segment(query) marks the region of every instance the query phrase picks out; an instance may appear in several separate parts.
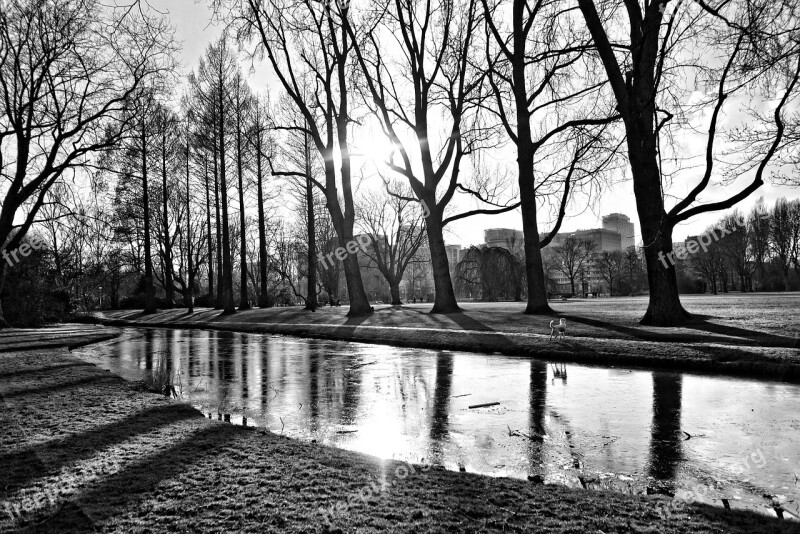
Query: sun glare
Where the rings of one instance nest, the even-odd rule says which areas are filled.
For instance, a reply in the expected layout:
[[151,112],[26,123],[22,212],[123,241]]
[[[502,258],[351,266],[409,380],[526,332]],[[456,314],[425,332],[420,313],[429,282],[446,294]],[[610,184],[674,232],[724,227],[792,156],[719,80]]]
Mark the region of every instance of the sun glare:
[[352,152],[353,155],[365,161],[370,162],[380,167],[384,166],[386,162],[390,161],[395,147],[387,137],[381,133],[372,134],[366,133],[355,138]]

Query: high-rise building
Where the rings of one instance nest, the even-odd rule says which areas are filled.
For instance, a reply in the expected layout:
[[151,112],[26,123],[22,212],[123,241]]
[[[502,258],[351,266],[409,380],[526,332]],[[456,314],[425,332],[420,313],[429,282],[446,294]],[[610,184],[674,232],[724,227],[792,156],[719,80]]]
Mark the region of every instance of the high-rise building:
[[493,229],[486,229],[484,232],[484,242],[487,247],[499,247],[507,249],[514,253],[522,253],[524,250],[524,235],[521,230],[498,228]]
[[622,238],[621,250],[626,250],[630,247],[635,246],[635,227],[628,216],[618,213],[613,213],[602,217],[602,225],[603,229],[610,230],[619,233]]
[[445,248],[448,259],[449,268],[452,275],[455,271],[457,265],[461,258],[461,245],[445,245]]
[[[613,252],[623,250],[623,238],[618,232],[602,228],[595,228],[597,229],[580,230],[568,233],[559,233],[554,236],[549,246],[554,247],[562,245],[567,238],[571,236],[583,241],[589,241],[595,244],[595,252]],[[539,239],[544,239],[547,234],[541,233]]]

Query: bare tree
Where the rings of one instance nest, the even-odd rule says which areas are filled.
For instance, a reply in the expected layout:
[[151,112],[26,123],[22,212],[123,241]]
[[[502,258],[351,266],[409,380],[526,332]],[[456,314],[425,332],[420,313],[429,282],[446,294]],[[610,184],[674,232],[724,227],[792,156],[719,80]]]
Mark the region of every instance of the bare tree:
[[[151,16],[144,7],[137,4],[115,7],[104,5],[97,1],[53,2],[46,0],[8,0],[0,11],[0,171],[3,183],[3,199],[0,211],[0,244],[6,252],[15,252],[36,218],[50,188],[72,169],[87,165],[96,155],[113,147],[131,131],[133,117],[125,112],[133,94],[156,74],[172,65],[167,60],[173,49],[171,31],[162,18]],[[0,287],[7,266],[0,264]],[[0,308],[0,324],[5,324]]]
[[752,277],[755,269],[755,265],[747,229],[746,220],[742,214],[737,210],[725,216],[717,225],[727,234],[719,242],[721,252],[726,263],[735,272],[739,279],[739,286],[742,293],[752,289]]
[[[353,121],[350,88],[351,72],[349,67],[354,43],[342,24],[348,8],[337,3],[325,3],[312,0],[291,1],[279,0],[232,2],[233,17],[236,21],[240,43],[257,41],[255,55],[266,56],[280,83],[299,115],[299,120],[286,128],[307,134],[324,164],[324,183],[311,176],[312,181],[326,197],[328,208],[342,248],[354,239],[355,207],[353,195],[350,129]],[[349,316],[358,316],[372,313],[361,277],[357,254],[348,254],[343,263],[350,301]],[[313,81],[309,84],[303,83],[307,76]],[[226,2],[216,0],[217,7]]]
[[244,168],[247,148],[242,138],[244,131],[245,125],[249,120],[248,116],[251,112],[254,104],[253,97],[240,71],[236,72],[233,85],[233,111],[235,118],[235,132],[239,206],[240,246],[240,297],[239,310],[246,310],[251,308],[248,295],[246,230],[245,203],[245,191]]
[[[365,200],[361,208],[360,218],[364,233],[369,237],[371,243],[364,253],[373,262],[389,284],[392,305],[401,305],[400,285],[408,265],[425,241],[424,221],[423,214],[417,203],[409,199],[411,192],[403,189],[401,184],[387,185],[387,190],[374,194]],[[392,194],[388,191],[393,191],[400,194]]]
[[206,108],[205,116],[212,121],[210,125],[212,130],[215,147],[214,153],[215,183],[215,197],[219,197],[219,203],[214,203],[221,208],[217,213],[217,246],[221,248],[221,253],[217,252],[218,262],[218,275],[221,266],[221,275],[217,293],[217,304],[223,308],[224,313],[235,313],[233,293],[233,270],[228,202],[229,190],[227,176],[227,147],[226,134],[232,127],[228,115],[234,107],[231,96],[234,89],[230,86],[238,71],[235,58],[224,37],[208,45],[205,55],[200,61],[197,73],[190,78],[196,96]]
[[642,273],[641,258],[636,246],[630,246],[623,252],[624,258],[624,265],[628,280],[628,285],[630,293],[632,294],[638,291]]
[[596,272],[600,274],[601,278],[608,284],[610,297],[614,295],[614,284],[620,280],[625,266],[625,257],[623,251],[613,251],[611,252],[603,252],[596,255],[592,262]]
[[[696,252],[690,256],[689,263],[691,267],[703,280],[712,294],[717,295],[723,271],[725,267],[725,260],[719,241],[713,241],[709,246]],[[714,232],[714,228],[709,228],[706,233]]]
[[[459,310],[453,287],[443,233],[447,224],[477,214],[503,213],[518,208],[519,202],[500,202],[506,184],[491,177],[477,166],[470,181],[461,177],[462,164],[493,142],[495,128],[483,124],[481,110],[487,97],[485,88],[486,70],[473,62],[481,50],[476,38],[480,25],[479,0],[418,2],[381,0],[374,10],[375,16],[365,18],[362,24],[363,40],[356,35],[356,23],[345,17],[345,26],[355,44],[355,53],[366,83],[364,99],[395,149],[387,167],[407,180],[413,193],[411,199],[420,202],[427,214],[425,224],[435,287],[435,301],[431,313],[451,313]],[[457,192],[478,202],[481,208],[447,216],[446,211]],[[386,48],[395,48],[398,52],[393,55]],[[393,43],[387,47],[384,41]]]
[[[578,0],[578,5],[603,63],[625,129],[629,161],[642,231],[650,294],[648,309],[642,320],[644,324],[675,326],[689,318],[680,302],[674,264],[660,264],[659,257],[671,253],[673,227],[699,214],[730,208],[763,185],[765,171],[784,140],[784,109],[795,96],[800,72],[800,41],[797,37],[797,18],[782,16],[793,9],[790,3],[767,0],[728,0],[711,3],[700,0],[690,3],[660,1],[615,0]],[[736,140],[736,125],[726,131],[720,118],[732,97],[749,93],[775,96],[778,103],[767,117],[752,109],[749,119],[761,133],[764,143],[747,143],[739,152],[741,159],[722,174],[730,180],[749,172],[746,185],[722,200],[698,204],[701,194],[706,191],[723,164],[718,155],[717,139],[728,132],[727,139]],[[665,191],[687,158],[679,148],[670,154],[670,138],[690,127],[688,116],[703,109],[711,109],[703,159],[705,168],[693,187],[669,209],[665,204]],[[706,94],[701,103],[691,106],[686,103],[697,87]],[[703,86],[689,87],[685,80],[697,77]],[[671,173],[667,168],[671,161],[675,166]]]
[[798,279],[800,279],[800,199],[795,199],[789,202],[789,211],[791,246],[791,262]]
[[771,250],[783,276],[784,291],[790,291],[789,276],[792,263],[793,249],[793,232],[792,209],[790,203],[784,198],[779,198],[776,202],[770,214],[770,240]]
[[[770,215],[764,204],[763,197],[759,198],[748,216],[747,227],[748,242],[754,261],[754,269],[759,278],[759,282],[763,282],[765,271],[765,266],[770,254],[770,223],[769,219]],[[749,289],[753,290],[753,283]]]
[[[267,169],[267,160],[272,159],[274,150],[273,141],[269,133],[269,127],[270,118],[268,112],[268,99],[256,101],[248,138],[255,155],[255,168],[258,210],[257,214],[259,243],[258,248],[259,272],[259,284],[258,307],[271,307],[268,288],[269,266],[267,232],[267,206],[264,188]],[[270,198],[276,195],[269,195]]]
[[[550,312],[544,278],[541,250],[559,231],[572,191],[585,180],[597,182],[604,167],[613,162],[602,139],[604,127],[619,118],[605,103],[603,92],[608,82],[595,79],[589,35],[571,23],[571,12],[560,2],[546,2],[539,0],[482,0],[491,47],[487,46],[489,79],[497,104],[491,108],[515,146],[525,250],[528,291],[527,313]],[[547,197],[548,189],[556,189],[555,222],[550,233],[540,241],[537,217],[540,206]],[[510,9],[510,28],[504,31],[504,23]]]
[[521,301],[523,284],[525,274],[523,262],[512,250],[504,247],[472,246],[466,252],[456,267],[456,280],[457,286],[461,291],[471,293],[477,289],[483,301],[495,301],[503,299],[511,299],[515,301]]
[[571,294],[576,295],[575,286],[575,281],[581,274],[588,265],[591,258],[596,248],[596,244],[591,241],[584,240],[570,234],[561,244],[553,247],[553,252],[554,268],[570,280]]

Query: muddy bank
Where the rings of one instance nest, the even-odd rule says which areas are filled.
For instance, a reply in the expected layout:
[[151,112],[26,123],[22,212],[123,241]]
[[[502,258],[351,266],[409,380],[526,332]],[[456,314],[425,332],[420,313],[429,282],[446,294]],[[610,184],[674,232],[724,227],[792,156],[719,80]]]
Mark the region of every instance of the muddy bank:
[[439,350],[484,352],[515,356],[533,356],[546,360],[608,366],[639,367],[768,379],[800,383],[800,349],[793,348],[797,339],[758,332],[748,338],[747,329],[721,328],[719,333],[709,333],[700,342],[694,333],[693,341],[679,342],[674,339],[684,335],[682,329],[660,332],[626,326],[614,328],[596,325],[597,321],[585,316],[570,319],[567,339],[552,342],[547,334],[550,317],[542,316],[531,317],[508,313],[472,311],[456,314],[431,316],[414,307],[401,309],[383,308],[368,318],[348,319],[339,311],[304,312],[294,309],[271,309],[240,312],[232,316],[223,316],[214,310],[200,310],[191,316],[181,309],[143,317],[139,312],[112,312],[92,319],[111,326],[134,326],[211,329],[383,344]]
[[295,441],[275,434],[209,420],[190,407],[140,391],[118,377],[82,362],[63,349],[0,354],[0,395],[2,399],[0,451],[3,486],[0,490],[0,530],[40,532],[137,531],[341,532],[350,530],[404,532],[476,531],[597,532],[799,532],[798,525],[756,515],[657,499],[575,490],[508,479],[498,479],[384,461],[356,453]]

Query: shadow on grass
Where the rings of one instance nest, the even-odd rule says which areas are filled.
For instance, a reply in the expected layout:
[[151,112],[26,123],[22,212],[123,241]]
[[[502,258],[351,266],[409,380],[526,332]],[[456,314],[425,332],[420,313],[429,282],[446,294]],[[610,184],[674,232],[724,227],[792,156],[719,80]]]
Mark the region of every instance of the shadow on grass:
[[[84,532],[94,530],[97,524],[115,515],[119,515],[132,504],[138,501],[147,493],[155,489],[160,482],[174,480],[180,474],[196,466],[205,456],[213,455],[240,432],[247,432],[227,425],[212,425],[193,432],[177,444],[162,450],[156,455],[147,457],[109,476],[85,490],[51,516],[38,522],[26,526],[21,532]],[[84,512],[85,508],[92,508],[89,513]]]
[[[342,491],[358,487],[359,478],[369,481],[358,461],[352,464],[337,453],[314,461],[295,476],[291,474],[288,483],[270,469],[257,488],[252,480],[239,480],[236,472],[228,474],[216,472],[226,467],[216,458],[220,450],[235,459],[237,441],[246,430],[225,425],[212,425],[192,432],[175,444],[132,464],[87,488],[49,517],[27,524],[23,532],[66,532],[119,529],[134,522],[140,531],[163,531],[170,528],[200,532],[221,531],[234,525],[244,531],[316,531],[323,524],[316,515],[319,506],[334,503],[347,494]],[[452,512],[442,501],[453,507],[455,494],[461,506],[475,508],[475,517],[503,525],[502,521],[493,521],[503,509],[484,505],[486,497],[483,481],[473,490],[478,475],[461,475],[449,472],[410,480],[403,495],[392,492],[383,496],[397,509],[407,509],[409,498],[417,501],[416,509],[426,517],[426,522],[413,522],[403,517],[392,517],[393,531],[437,532],[451,529],[443,528]],[[652,532],[684,532],[683,521],[700,516],[711,520],[711,524],[697,521],[693,524],[715,532],[798,532],[798,525],[745,511],[730,511],[693,503],[685,507],[672,518],[660,518],[650,511]],[[528,504],[520,513],[518,531],[563,532],[577,530],[568,523],[551,521],[556,514],[537,505],[539,501],[550,502],[559,495],[579,505],[584,498],[595,504],[597,498],[579,490],[537,488],[535,493],[518,496]],[[590,522],[622,526],[629,512],[623,508],[613,509],[608,505],[592,504]],[[385,508],[356,506],[344,515],[347,520],[362,525],[380,521]],[[274,462],[294,457],[289,443],[277,447]],[[586,523],[586,517],[575,517],[575,526]],[[273,500],[283,501],[283,507],[274,507]],[[469,532],[487,524],[474,523]],[[237,470],[242,466],[232,464],[228,469]],[[287,501],[296,504],[287,508]]]
[[77,367],[95,367],[95,365],[87,362],[73,362],[70,363],[55,365],[44,367],[33,367],[7,373],[0,373],[0,380],[14,377],[15,378],[29,374],[37,374],[61,371],[65,369]]
[[171,404],[147,409],[120,420],[60,439],[33,446],[7,454],[0,455],[0,463],[3,467],[3,492],[22,487],[32,479],[57,474],[62,467],[76,461],[89,458],[97,452],[115,444],[122,443],[128,439],[180,421],[198,417],[198,413],[188,405]]
[[105,373],[92,376],[66,381],[60,381],[54,384],[46,386],[36,385],[30,388],[7,392],[2,392],[2,397],[6,399],[15,399],[30,395],[49,395],[58,391],[75,387],[80,387],[90,385],[94,386],[105,382],[110,383],[123,381],[122,379],[109,373]]
[[782,336],[730,326],[722,325],[710,322],[711,317],[696,315],[680,328],[694,330],[698,332],[690,335],[685,332],[659,332],[646,329],[626,326],[616,323],[575,315],[562,314],[567,320],[597,328],[613,331],[638,340],[656,342],[697,343],[714,343],[740,345],[745,344],[751,346],[760,346],[790,348],[800,348],[800,339],[786,336]]

